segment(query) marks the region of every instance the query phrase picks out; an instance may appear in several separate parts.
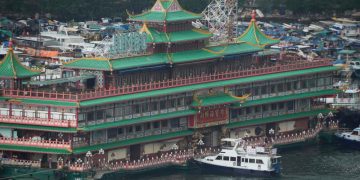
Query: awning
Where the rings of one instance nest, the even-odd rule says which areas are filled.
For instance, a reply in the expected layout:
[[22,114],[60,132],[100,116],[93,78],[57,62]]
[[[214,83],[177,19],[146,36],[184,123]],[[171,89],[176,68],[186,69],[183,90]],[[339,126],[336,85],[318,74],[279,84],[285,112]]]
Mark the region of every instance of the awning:
[[357,51],[353,50],[342,50],[338,52],[340,53],[338,54],[346,54],[350,55],[355,53]]
[[60,84],[70,82],[76,82],[81,80],[85,80],[97,77],[94,75],[80,75],[82,76],[78,76],[66,78],[62,78],[49,80],[41,81],[37,81],[23,82],[24,85],[30,84],[31,85],[47,85]]

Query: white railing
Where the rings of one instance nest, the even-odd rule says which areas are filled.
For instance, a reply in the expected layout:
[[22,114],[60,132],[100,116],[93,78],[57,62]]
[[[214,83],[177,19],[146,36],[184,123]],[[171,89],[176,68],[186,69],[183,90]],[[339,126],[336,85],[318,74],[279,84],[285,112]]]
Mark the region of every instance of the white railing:
[[23,166],[28,166],[36,168],[40,168],[41,166],[41,162],[39,161],[25,160],[17,159],[13,159],[3,158],[0,160],[1,164],[6,165]]
[[0,137],[0,144],[14,145],[28,147],[26,146],[37,147],[46,148],[65,149],[71,149],[71,142],[67,142],[63,140],[62,141],[56,140],[55,141],[49,140],[32,140],[30,137],[29,139],[23,138],[12,138]]

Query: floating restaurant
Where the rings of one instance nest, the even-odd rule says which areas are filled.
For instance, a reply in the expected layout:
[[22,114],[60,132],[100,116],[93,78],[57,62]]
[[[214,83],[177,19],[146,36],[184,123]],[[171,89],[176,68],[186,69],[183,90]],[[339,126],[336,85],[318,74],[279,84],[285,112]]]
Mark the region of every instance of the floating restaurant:
[[62,78],[39,81],[40,72],[23,66],[10,48],[7,55],[0,63],[0,149],[3,159],[11,159],[2,164],[18,165],[22,162],[33,167],[53,168],[62,163],[70,167],[74,164],[82,164],[90,156],[112,162],[127,160],[131,161],[176,149],[190,149],[197,146],[212,147],[220,146],[220,138],[260,137],[267,136],[271,131],[274,136],[294,132],[300,132],[315,128],[319,114],[329,115],[330,110],[323,99],[336,94],[337,90],[333,89],[333,73],[337,71],[330,59],[314,59],[310,61],[293,55],[268,50],[269,45],[279,44],[279,40],[266,36],[257,25],[254,14],[248,28],[241,36],[223,44],[211,42],[212,33],[204,29],[197,29],[192,26],[192,21],[201,18],[201,15],[184,10],[176,0],[158,0],[150,10],[138,15],[129,15],[129,21],[141,24],[140,32],[131,40],[122,34],[115,42],[122,44],[112,48],[113,56],[109,58],[80,58],[62,65]]

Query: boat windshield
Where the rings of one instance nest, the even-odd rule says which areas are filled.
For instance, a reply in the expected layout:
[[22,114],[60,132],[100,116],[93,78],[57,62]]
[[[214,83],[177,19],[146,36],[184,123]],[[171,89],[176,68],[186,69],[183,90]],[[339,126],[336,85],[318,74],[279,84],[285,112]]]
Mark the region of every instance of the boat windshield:
[[225,149],[233,149],[235,146],[235,142],[229,141],[222,141],[222,148]]

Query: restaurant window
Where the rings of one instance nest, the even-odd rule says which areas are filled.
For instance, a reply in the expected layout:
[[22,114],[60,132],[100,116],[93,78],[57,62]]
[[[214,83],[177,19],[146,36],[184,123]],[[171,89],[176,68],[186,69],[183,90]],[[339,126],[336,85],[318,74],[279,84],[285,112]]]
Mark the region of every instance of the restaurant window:
[[145,130],[150,130],[151,128],[151,123],[149,122],[150,123],[146,123],[145,126]]
[[272,111],[276,111],[277,109],[277,105],[278,104],[275,103],[271,104],[271,109]]
[[103,119],[104,117],[104,110],[99,110],[97,111],[96,112],[96,119],[99,120]]
[[140,125],[136,125],[135,127],[135,131],[138,132],[142,131],[142,126]]
[[261,106],[256,106],[255,109],[255,113],[260,113],[261,111]]
[[123,135],[124,133],[124,132],[123,128],[118,128],[117,131],[118,136],[119,135]]
[[180,122],[178,118],[176,119],[172,119],[170,120],[170,124],[171,128],[176,128],[180,127]]
[[270,86],[270,92],[271,94],[276,93],[276,84],[275,86],[274,84]]
[[285,84],[281,83],[277,85],[277,88],[278,92],[284,92],[284,85]]
[[154,129],[158,129],[160,126],[160,122],[158,121],[154,122],[153,123],[153,127]]
[[284,102],[280,102],[279,105],[279,110],[283,110],[285,107],[285,103]]
[[248,115],[252,113],[252,107],[246,107],[246,115]]
[[167,105],[167,101],[168,100],[164,99],[160,101],[160,109],[162,110],[167,108],[166,103]]
[[108,132],[108,138],[116,138],[118,133],[116,129],[112,128],[113,129],[109,129]]
[[315,88],[316,86],[316,79],[309,79],[309,88]]
[[140,105],[138,104],[133,104],[133,113],[135,114],[139,114],[140,112]]
[[167,128],[168,126],[168,121],[166,120],[162,121],[161,124],[162,128]]
[[261,93],[264,94],[262,95],[267,94],[267,86],[265,85],[261,87]]
[[127,126],[127,133],[131,133],[129,134],[133,133],[133,126],[129,126],[128,128]]
[[294,104],[295,106],[295,102],[294,101],[290,101],[288,102],[287,103],[287,110],[294,110],[295,109]]
[[88,112],[87,115],[87,120],[89,121],[93,121],[95,119],[94,116],[94,112]]
[[293,82],[287,82],[286,85],[286,90],[288,91],[292,91],[293,89]]
[[151,111],[158,111],[159,110],[158,107],[158,101],[155,100],[151,102]]

